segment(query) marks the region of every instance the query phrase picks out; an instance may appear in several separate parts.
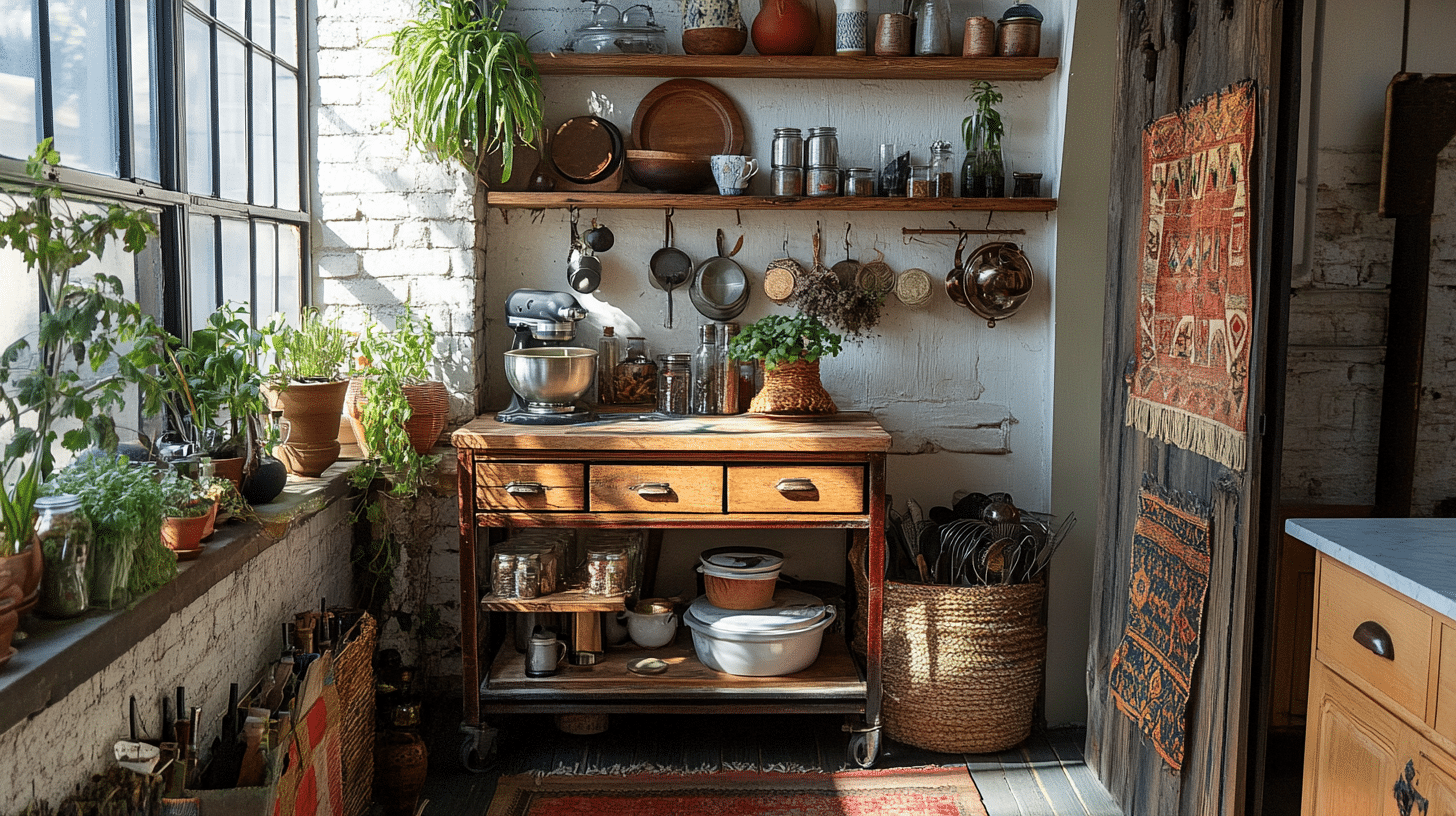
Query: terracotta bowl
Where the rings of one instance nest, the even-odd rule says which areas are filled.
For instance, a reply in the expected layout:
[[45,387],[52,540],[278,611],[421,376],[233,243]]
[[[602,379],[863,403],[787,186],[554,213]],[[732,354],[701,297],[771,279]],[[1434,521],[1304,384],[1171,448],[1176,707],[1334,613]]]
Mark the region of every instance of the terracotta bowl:
[[650,150],[630,150],[626,151],[628,173],[633,182],[656,193],[696,193],[714,184],[710,156]]
[[709,574],[704,574],[704,584],[709,603],[722,609],[739,610],[748,610],[761,609],[772,604],[773,594],[777,584],[777,572],[773,572],[765,579],[727,578]]

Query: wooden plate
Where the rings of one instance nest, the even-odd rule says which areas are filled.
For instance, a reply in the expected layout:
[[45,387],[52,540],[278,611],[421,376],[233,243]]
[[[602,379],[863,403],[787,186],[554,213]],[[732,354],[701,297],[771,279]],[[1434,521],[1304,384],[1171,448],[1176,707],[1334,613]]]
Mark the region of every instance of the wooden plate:
[[741,112],[729,97],[713,85],[696,79],[673,79],[656,86],[640,103],[633,117],[631,140],[632,148],[704,155],[729,154],[738,155],[742,153],[745,131]]

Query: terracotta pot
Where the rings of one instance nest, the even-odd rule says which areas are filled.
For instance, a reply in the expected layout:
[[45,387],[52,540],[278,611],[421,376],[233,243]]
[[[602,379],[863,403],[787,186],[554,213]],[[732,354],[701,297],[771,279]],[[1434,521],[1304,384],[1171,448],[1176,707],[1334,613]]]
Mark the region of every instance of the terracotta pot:
[[20,588],[12,583],[6,587],[6,582],[11,580],[10,575],[0,568],[0,666],[4,665],[14,653],[11,642],[19,623],[19,613],[16,609],[21,597]]
[[[441,381],[430,381],[419,384],[404,386],[403,392],[411,407],[412,415],[405,425],[415,451],[422,455],[428,454],[435,446],[446,422],[449,407],[448,392]],[[350,381],[345,401],[345,413],[349,416],[358,445],[367,457],[372,454],[368,447],[361,419],[363,406],[367,402],[362,395],[362,379],[356,378]]]
[[765,369],[763,387],[754,398],[749,408],[749,412],[777,414],[832,414],[838,411],[832,399],[822,386],[819,374],[819,361],[782,363],[773,369]]
[[420,793],[423,787],[428,767],[428,751],[425,742],[418,734],[411,731],[389,730],[376,735],[374,751],[374,801],[382,806],[387,816],[411,816],[415,811]]
[[164,517],[160,534],[164,544],[173,551],[190,551],[201,547],[201,540],[211,531],[217,511],[217,503],[214,501],[208,512],[201,516],[185,518],[175,517]]
[[755,17],[752,28],[752,40],[759,53],[765,55],[807,55],[813,52],[819,33],[818,15],[815,8],[799,0],[765,0],[759,14]]
[[349,384],[347,380],[318,383],[292,383],[285,389],[269,394],[270,401],[277,410],[281,410],[284,441],[279,447],[280,458],[291,473],[315,478],[338,459],[340,448],[338,437],[338,421]]
[[243,462],[243,457],[232,457],[231,458],[213,459],[213,472],[216,477],[225,478],[232,482],[236,488],[241,489]]
[[[44,563],[39,543],[33,539],[31,543],[23,550],[16,554],[0,558],[0,571],[10,572],[10,582],[20,587],[19,605],[14,611],[22,615],[35,606],[39,599],[39,590]],[[0,580],[0,588],[4,588],[5,582]]]

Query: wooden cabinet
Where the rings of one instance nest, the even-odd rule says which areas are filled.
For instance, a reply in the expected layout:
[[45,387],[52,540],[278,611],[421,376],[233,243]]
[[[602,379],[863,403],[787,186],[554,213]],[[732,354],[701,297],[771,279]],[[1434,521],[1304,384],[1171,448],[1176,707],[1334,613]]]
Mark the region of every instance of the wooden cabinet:
[[1354,816],[1358,814],[1395,814],[1391,787],[1403,762],[1399,754],[1405,728],[1398,719],[1326,668],[1316,666],[1311,673],[1309,722],[1311,726],[1306,745],[1306,777],[1304,813],[1308,816]]

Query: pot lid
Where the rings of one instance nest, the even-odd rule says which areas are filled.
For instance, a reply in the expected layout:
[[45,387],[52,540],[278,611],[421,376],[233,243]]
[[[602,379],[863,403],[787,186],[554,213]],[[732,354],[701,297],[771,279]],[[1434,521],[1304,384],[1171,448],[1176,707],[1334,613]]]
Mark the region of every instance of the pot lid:
[[1033,6],[1027,3],[1019,3],[1014,5],[1006,10],[999,22],[1005,22],[1013,20],[1033,20],[1039,23],[1044,21],[1043,14]]
[[780,589],[775,594],[771,606],[755,610],[728,610],[712,605],[705,595],[695,599],[688,610],[693,621],[719,632],[742,634],[786,634],[812,627],[825,617],[826,609],[821,600],[809,594],[789,589]]
[[784,560],[782,556],[752,551],[730,551],[704,553],[700,558],[704,566],[715,568],[718,573],[739,574],[748,574],[774,572],[780,570]]

